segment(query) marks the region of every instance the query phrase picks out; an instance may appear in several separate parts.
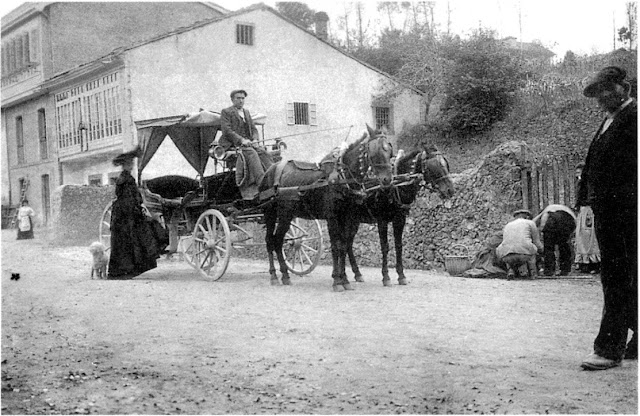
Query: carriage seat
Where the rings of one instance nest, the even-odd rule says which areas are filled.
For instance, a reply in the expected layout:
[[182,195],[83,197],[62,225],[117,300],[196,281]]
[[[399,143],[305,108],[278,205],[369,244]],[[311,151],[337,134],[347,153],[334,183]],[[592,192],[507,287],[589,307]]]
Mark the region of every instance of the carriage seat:
[[143,187],[141,189],[141,193],[144,204],[150,209],[153,207],[158,208],[168,207],[169,208],[176,208],[182,205],[182,198],[173,198],[175,199],[164,198],[160,195],[152,192],[148,189]]

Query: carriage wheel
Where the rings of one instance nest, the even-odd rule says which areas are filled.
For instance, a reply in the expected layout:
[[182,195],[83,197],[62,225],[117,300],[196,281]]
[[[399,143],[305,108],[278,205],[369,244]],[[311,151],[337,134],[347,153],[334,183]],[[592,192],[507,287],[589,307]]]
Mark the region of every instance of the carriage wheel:
[[317,220],[308,220],[299,218],[295,218],[292,222],[289,229],[286,234],[283,249],[283,253],[288,270],[294,274],[301,276],[309,273],[314,270],[320,260],[323,250],[323,239],[321,223]]
[[99,240],[105,247],[108,252],[110,250],[111,242],[111,232],[110,228],[112,209],[113,201],[111,201],[106,207],[103,212],[99,226]]
[[187,248],[195,268],[199,271],[202,276],[208,279],[217,280],[223,275],[227,268],[230,260],[232,246],[229,226],[226,219],[220,211],[214,209],[210,209],[202,213],[198,219],[195,226],[191,246]]
[[184,260],[192,267],[196,268],[196,265],[194,257],[194,253],[193,236],[185,237],[179,239],[178,246],[178,251],[182,253]]

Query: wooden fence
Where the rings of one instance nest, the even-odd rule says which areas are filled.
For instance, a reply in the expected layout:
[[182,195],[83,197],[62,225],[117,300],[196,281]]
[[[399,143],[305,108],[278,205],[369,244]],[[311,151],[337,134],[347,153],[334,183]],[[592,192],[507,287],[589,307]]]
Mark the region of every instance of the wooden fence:
[[572,208],[575,204],[576,198],[576,186],[575,167],[585,159],[577,155],[549,156],[538,162],[534,161],[527,161],[524,145],[521,149],[524,165],[520,166],[522,197],[522,205],[536,215],[549,204],[562,204]]

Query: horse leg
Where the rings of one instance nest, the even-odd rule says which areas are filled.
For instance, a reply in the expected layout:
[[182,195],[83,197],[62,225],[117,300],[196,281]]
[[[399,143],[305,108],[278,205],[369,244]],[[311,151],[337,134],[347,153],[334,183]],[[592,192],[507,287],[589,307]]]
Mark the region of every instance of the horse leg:
[[343,228],[342,238],[338,246],[339,260],[338,265],[341,275],[342,285],[345,290],[354,290],[351,286],[347,278],[346,271],[347,252],[349,251],[349,236],[351,235],[351,231],[346,228]]
[[290,227],[291,223],[293,219],[293,215],[289,215],[287,212],[287,215],[281,215],[281,216],[275,231],[274,238],[275,240],[274,247],[277,258],[280,265],[280,269],[282,276],[282,285],[291,285],[290,277],[282,249],[283,247],[284,241],[286,234]]
[[407,283],[406,278],[404,274],[402,252],[403,254],[403,245],[402,240],[403,232],[406,222],[406,216],[404,212],[402,212],[397,214],[394,218],[393,225],[396,259],[396,271],[398,275],[398,285],[406,285]]
[[332,272],[333,283],[332,288],[334,292],[343,292],[345,289],[343,285],[343,277],[339,267],[339,262],[340,258],[339,251],[339,230],[340,226],[336,220],[332,218],[327,220],[327,222],[330,239],[331,250],[333,263]]
[[383,278],[382,281],[384,286],[391,286],[388,270],[388,254],[389,250],[388,237],[387,235],[388,231],[388,223],[383,220],[378,220],[378,230],[382,256],[382,274]]
[[270,279],[271,285],[279,285],[280,283],[277,276],[274,262],[275,240],[275,231],[277,219],[277,210],[265,210],[264,215],[265,222],[266,226],[266,233],[265,238],[266,246],[268,254],[269,262],[269,267]]
[[353,242],[358,231],[358,227],[354,227],[353,234],[350,238],[347,249],[347,254],[351,268],[354,274],[354,278],[356,282],[364,282],[364,280],[357,264],[355,256],[353,252]]

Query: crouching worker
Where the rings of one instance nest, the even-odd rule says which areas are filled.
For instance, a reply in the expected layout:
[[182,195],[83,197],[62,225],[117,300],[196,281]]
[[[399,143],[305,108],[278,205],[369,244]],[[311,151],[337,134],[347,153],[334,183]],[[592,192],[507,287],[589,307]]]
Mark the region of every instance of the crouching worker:
[[563,276],[570,274],[573,259],[571,249],[571,238],[576,226],[576,217],[571,208],[560,204],[550,204],[542,212],[533,219],[541,232],[544,248],[544,272],[545,276],[554,276],[556,268],[556,256],[555,251],[557,245],[559,256],[559,268],[558,275]]
[[528,276],[533,279],[537,277],[536,255],[539,251],[543,251],[543,247],[536,224],[532,220],[532,214],[527,210],[522,209],[514,212],[514,219],[505,225],[503,229],[503,238],[502,242],[496,249],[496,255],[507,266],[507,279],[510,280],[515,277],[519,277],[519,268],[523,265],[527,264]]

